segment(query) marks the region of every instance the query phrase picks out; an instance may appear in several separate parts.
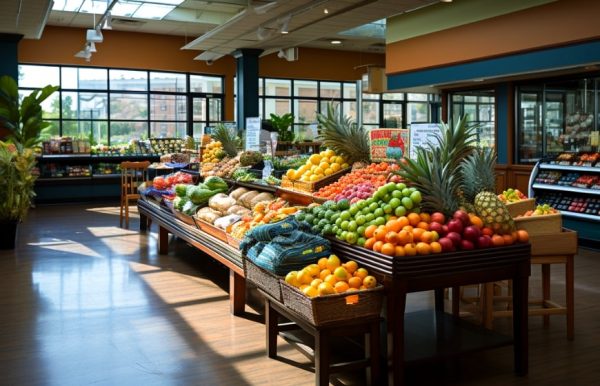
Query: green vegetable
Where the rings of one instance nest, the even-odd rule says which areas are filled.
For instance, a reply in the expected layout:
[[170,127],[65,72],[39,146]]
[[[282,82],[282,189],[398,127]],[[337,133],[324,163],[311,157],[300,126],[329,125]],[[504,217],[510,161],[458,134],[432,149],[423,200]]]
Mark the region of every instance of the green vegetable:
[[175,193],[178,197],[182,197],[186,196],[187,188],[188,185],[184,184],[177,184],[175,187]]
[[189,216],[191,216],[195,214],[197,212],[199,205],[194,204],[192,201],[188,201],[183,206],[181,210],[181,212]]
[[221,191],[203,189],[196,187],[190,192],[189,193],[189,198],[194,204],[199,205],[205,204],[212,196],[220,192]]
[[181,211],[184,205],[188,202],[189,202],[189,198],[185,197],[176,197],[173,202],[173,205],[175,209]]
[[222,189],[220,190],[225,190],[229,189],[227,184],[224,180],[219,177],[213,176],[211,176],[206,179],[205,178],[204,185],[206,186],[211,190],[217,190]]

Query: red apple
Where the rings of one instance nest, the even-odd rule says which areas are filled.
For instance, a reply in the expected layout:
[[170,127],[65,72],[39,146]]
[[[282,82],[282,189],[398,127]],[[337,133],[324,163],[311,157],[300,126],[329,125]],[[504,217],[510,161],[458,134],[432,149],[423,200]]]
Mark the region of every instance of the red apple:
[[446,234],[444,233],[443,232],[443,226],[441,223],[435,222],[431,222],[429,225],[429,231],[434,231],[438,233],[438,234],[442,236]]
[[477,244],[478,248],[489,248],[491,245],[491,237],[487,235],[483,235],[478,237]]
[[461,234],[463,230],[463,223],[458,219],[453,219],[449,221],[447,225],[449,233],[450,232],[455,232]]
[[462,234],[463,234],[463,238],[464,238],[473,242],[476,242],[480,235],[480,229],[472,225],[468,225],[470,226],[465,227]]
[[440,243],[443,252],[447,252],[451,251],[455,248],[453,240],[447,237],[443,237],[438,240],[439,244]]
[[440,212],[434,212],[431,216],[431,222],[435,222],[437,223],[444,224],[446,219],[444,214]]
[[442,228],[443,232],[444,235],[448,233],[449,231],[447,225],[444,224]]
[[462,241],[461,239],[461,244],[460,246],[462,250],[471,250],[475,249],[475,245],[469,240],[463,239]]
[[462,238],[460,234],[456,232],[449,232],[445,237],[449,239],[453,242],[454,246],[456,247],[460,246],[460,245]]
[[464,227],[470,225],[470,220],[467,212],[466,212],[462,210],[457,210],[453,215],[453,219],[456,219],[461,221]]

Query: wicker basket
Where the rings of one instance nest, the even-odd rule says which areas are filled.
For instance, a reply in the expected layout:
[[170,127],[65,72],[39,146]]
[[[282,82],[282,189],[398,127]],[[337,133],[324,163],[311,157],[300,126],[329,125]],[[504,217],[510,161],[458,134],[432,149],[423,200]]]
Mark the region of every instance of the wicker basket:
[[256,265],[245,256],[244,255],[243,260],[244,271],[246,280],[258,287],[276,300],[282,303],[282,296],[280,282],[281,277],[278,276]]
[[518,230],[526,230],[530,236],[535,235],[558,233],[562,231],[562,218],[560,213],[545,215],[519,217],[514,220]]
[[361,291],[309,298],[296,288],[281,280],[280,282],[283,302],[289,309],[304,318],[313,325],[317,326],[340,321],[380,315],[384,293],[383,286],[379,285],[375,288]]
[[529,210],[535,210],[535,200],[536,199],[532,198],[522,200],[505,204],[509,212],[510,216],[514,218],[520,215],[522,215]]

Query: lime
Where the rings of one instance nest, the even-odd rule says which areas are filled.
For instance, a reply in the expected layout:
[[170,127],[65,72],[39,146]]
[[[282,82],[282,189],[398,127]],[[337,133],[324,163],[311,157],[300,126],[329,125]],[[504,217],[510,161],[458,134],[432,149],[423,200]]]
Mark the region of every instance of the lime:
[[332,230],[332,234],[336,234],[340,231],[342,230],[336,225],[333,225],[331,229]]
[[369,208],[370,212],[373,212],[380,207],[379,206],[378,204],[374,202],[375,203],[371,203],[368,208]]
[[325,218],[328,218],[326,219],[331,220],[332,217],[336,212],[330,209],[326,210],[325,214]]
[[350,206],[350,202],[346,199],[342,199],[337,203],[338,209],[342,210],[346,210],[349,209]]
[[370,213],[371,213],[371,211],[368,205],[367,207],[363,208],[360,212],[361,214],[366,215]]
[[393,198],[397,198],[399,199],[403,197],[402,192],[401,190],[395,190],[392,192],[392,196]]
[[396,190],[402,191],[407,188],[406,184],[402,183],[397,183],[396,186]]
[[384,203],[388,203],[391,199],[392,198],[391,194],[387,193],[389,194],[384,195],[384,198],[383,196],[382,200]]
[[340,213],[336,212],[334,212],[334,214],[329,218],[331,219],[329,219],[331,223],[335,223],[336,220],[340,217]]
[[307,214],[305,218],[305,221],[310,224],[312,225],[315,220],[315,218],[313,214]]
[[388,193],[390,193],[396,190],[396,184],[392,182],[391,182],[387,184],[386,183],[385,187]]
[[357,222],[353,220],[354,221],[350,221],[348,225],[348,229],[346,229],[350,232],[354,232],[356,231],[358,227]]
[[413,208],[413,201],[408,197],[403,197],[402,200],[402,204],[405,208],[409,210]]
[[344,222],[344,220],[348,220],[352,217],[349,211],[345,210],[346,211],[341,212],[340,217]]
[[335,225],[339,227],[341,224],[343,220],[341,218],[337,218],[335,222],[334,223]]
[[330,209],[337,212],[339,209],[337,203],[334,203],[330,205],[329,209]]
[[356,231],[360,236],[364,235],[366,229],[366,225],[362,225],[358,227]]
[[387,214],[391,214],[393,211],[393,209],[391,205],[388,204],[383,207],[383,210],[386,215]]
[[383,208],[380,208],[380,207],[376,209],[373,213],[376,218],[379,217],[383,216],[385,212],[384,212]]
[[373,197],[371,197],[366,200],[366,205],[369,206],[373,203],[377,202],[375,201],[377,200]]
[[363,237],[359,237],[356,244],[361,247],[363,247],[365,245],[366,239]]
[[410,189],[406,188],[402,190],[402,193],[404,197],[409,197],[412,192],[411,193]]
[[327,225],[329,225],[329,223],[327,219],[324,218],[319,220],[317,225],[321,227],[323,227]]
[[360,200],[356,202],[357,207],[361,210],[368,206],[367,201],[365,200]]
[[358,239],[358,235],[354,232],[347,232],[345,239],[348,243],[352,244],[356,244]]
[[304,221],[305,221],[306,215],[306,213],[305,213],[301,211],[302,212],[300,212],[296,215],[296,219],[301,222]]
[[383,216],[379,217],[378,217],[374,220],[374,224],[378,226],[383,225],[386,223],[385,217]]
[[326,216],[326,212],[325,210],[321,210],[317,213],[317,217],[320,219],[324,219]]
[[348,232],[346,231],[342,231],[341,233],[341,237],[343,240],[347,240],[346,239]]
[[394,214],[398,217],[405,216],[407,212],[406,208],[403,206],[401,205],[396,208],[395,209]]
[[360,209],[356,205],[352,205],[349,209],[348,212],[353,216],[354,216],[358,213]]
[[419,191],[415,191],[411,193],[410,198],[413,202],[413,203],[418,204],[422,201],[422,196],[420,192]]
[[326,235],[330,235],[334,233],[330,224],[328,224],[324,226],[322,230],[322,233]]
[[364,215],[358,215],[355,220],[358,226],[363,225],[366,221],[366,219]]
[[389,201],[389,205],[394,209],[395,209],[401,205],[401,200],[398,198],[393,198]]
[[385,192],[380,192],[382,191],[378,190],[377,191],[373,193],[372,198],[375,200],[373,201],[379,200],[384,194],[385,196]]
[[386,223],[389,221],[392,216],[392,214],[386,214],[385,217]]
[[367,222],[370,222],[374,220],[375,218],[375,217],[374,213],[369,213],[365,215],[365,218]]
[[340,227],[343,231],[349,230],[348,229],[348,225],[349,227],[350,222],[346,220],[345,220],[341,222]]

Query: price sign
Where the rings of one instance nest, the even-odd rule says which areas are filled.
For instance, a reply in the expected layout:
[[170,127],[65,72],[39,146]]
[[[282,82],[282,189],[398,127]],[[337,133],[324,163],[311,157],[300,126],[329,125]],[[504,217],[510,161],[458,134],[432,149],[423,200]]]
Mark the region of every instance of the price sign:
[[443,135],[439,124],[433,123],[426,123],[424,124],[412,124],[410,130],[410,149],[409,158],[414,159],[416,156],[416,151],[417,147],[426,147],[430,145],[436,146],[438,143],[436,139],[436,135]]
[[246,117],[245,146],[245,150],[250,151],[260,151],[260,138],[261,122],[260,117]]
[[371,160],[374,162],[396,162],[404,156],[408,148],[409,136],[408,130],[404,129],[380,128],[378,129],[372,129],[369,133]]

